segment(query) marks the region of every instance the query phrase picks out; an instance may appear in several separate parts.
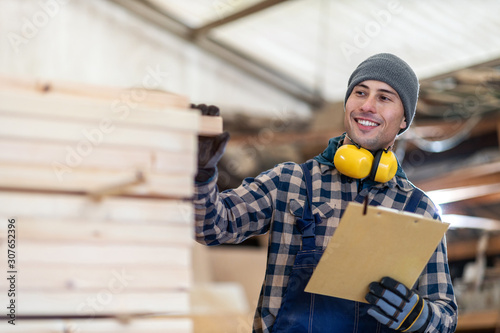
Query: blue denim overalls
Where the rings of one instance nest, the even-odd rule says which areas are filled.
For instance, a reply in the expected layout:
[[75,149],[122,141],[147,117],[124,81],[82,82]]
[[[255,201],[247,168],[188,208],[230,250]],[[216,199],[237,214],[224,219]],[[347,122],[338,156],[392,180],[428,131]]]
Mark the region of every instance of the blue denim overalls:
[[[326,332],[352,333],[395,332],[377,321],[366,312],[371,305],[354,301],[305,292],[304,290],[323,252],[322,250],[316,250],[315,233],[315,224],[321,220],[318,214],[312,215],[312,182],[310,172],[304,163],[301,167],[305,177],[307,196],[302,218],[297,220],[297,226],[302,234],[302,250],[297,253],[293,268],[288,283],[282,303],[272,330],[273,333],[300,333],[305,332],[309,333]],[[410,213],[415,211],[423,195],[421,190],[415,189],[404,209]],[[363,196],[354,200],[358,202],[363,202]]]

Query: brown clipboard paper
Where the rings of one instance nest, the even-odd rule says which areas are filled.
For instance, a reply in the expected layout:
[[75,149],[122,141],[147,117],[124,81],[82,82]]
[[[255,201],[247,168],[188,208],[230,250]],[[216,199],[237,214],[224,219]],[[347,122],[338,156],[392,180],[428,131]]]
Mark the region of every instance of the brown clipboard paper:
[[378,281],[385,276],[390,276],[411,288],[419,277],[428,261],[440,242],[449,226],[447,223],[426,218],[420,215],[395,210],[383,207],[368,206],[366,215],[363,215],[364,205],[350,202],[337,228],[321,258],[305,289],[306,292],[314,293],[337,297],[367,303],[364,296],[369,292],[368,287],[371,282]]

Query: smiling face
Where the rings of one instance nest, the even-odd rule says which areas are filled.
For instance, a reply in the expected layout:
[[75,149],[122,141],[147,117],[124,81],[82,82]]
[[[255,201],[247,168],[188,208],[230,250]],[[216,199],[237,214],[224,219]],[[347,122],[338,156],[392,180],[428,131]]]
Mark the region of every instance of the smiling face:
[[368,80],[362,82],[355,86],[346,102],[344,124],[348,136],[358,144],[367,149],[373,151],[390,147],[394,143],[397,133],[406,127],[406,123],[403,104],[397,92],[390,86],[384,82],[373,80]]

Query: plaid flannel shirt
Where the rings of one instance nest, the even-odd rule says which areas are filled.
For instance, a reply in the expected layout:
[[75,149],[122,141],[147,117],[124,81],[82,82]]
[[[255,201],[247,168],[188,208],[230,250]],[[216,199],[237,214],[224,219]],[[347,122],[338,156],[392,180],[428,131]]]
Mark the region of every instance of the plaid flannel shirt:
[[[301,234],[295,225],[296,219],[301,217],[306,195],[305,185],[301,168],[298,164],[288,162],[280,164],[254,178],[246,178],[238,188],[219,193],[216,184],[217,175],[206,183],[196,184],[195,195],[196,240],[202,244],[215,245],[226,243],[239,243],[252,236],[270,232],[267,268],[255,316],[253,332],[270,332],[281,305],[296,254],[301,248]],[[313,213],[319,213],[322,221],[316,228],[316,248],[324,250],[333,234],[348,203],[369,194],[370,205],[380,205],[398,210],[402,210],[414,187],[405,177],[397,176],[385,184],[376,183],[371,186],[360,186],[359,182],[340,174],[334,167],[322,164],[315,160],[308,160],[307,165],[311,172],[313,184]],[[446,243],[443,238],[414,287],[422,297],[428,300],[433,313],[427,332],[453,332],[456,326],[457,316],[457,308],[447,262]],[[438,211],[428,197],[424,196],[417,209],[416,213],[432,219],[439,219]]]

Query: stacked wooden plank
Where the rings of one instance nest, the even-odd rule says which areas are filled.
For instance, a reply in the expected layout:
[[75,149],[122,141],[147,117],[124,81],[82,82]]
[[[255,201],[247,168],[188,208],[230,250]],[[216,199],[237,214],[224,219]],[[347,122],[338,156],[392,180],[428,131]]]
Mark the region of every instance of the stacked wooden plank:
[[[78,325],[79,331],[120,332],[191,332],[190,320],[181,318],[189,313],[189,292],[191,276],[191,256],[193,212],[190,200],[193,192],[193,176],[196,170],[197,134],[208,135],[221,132],[221,119],[216,117],[205,120],[197,111],[188,109],[187,100],[180,96],[143,89],[96,89],[88,86],[43,84],[31,85],[11,80],[0,80],[0,241],[0,268],[4,274],[12,270],[16,277],[16,319],[23,321],[24,332],[41,332],[44,326],[51,332],[68,332],[71,325]],[[8,235],[7,222],[15,219],[15,266],[7,267]],[[7,306],[12,298],[7,295],[10,282],[3,277],[0,281],[0,306]],[[7,324],[7,318],[0,325],[18,333],[17,326]],[[131,325],[116,322],[114,318],[126,319]],[[134,100],[125,100],[121,96],[142,96]],[[145,316],[162,318],[133,320]],[[24,324],[33,323],[33,331]],[[23,319],[38,318],[36,322]]]

